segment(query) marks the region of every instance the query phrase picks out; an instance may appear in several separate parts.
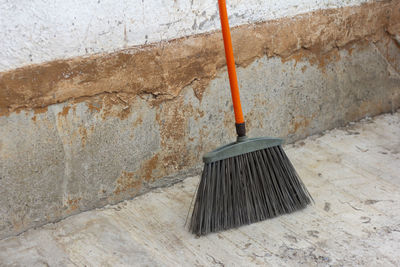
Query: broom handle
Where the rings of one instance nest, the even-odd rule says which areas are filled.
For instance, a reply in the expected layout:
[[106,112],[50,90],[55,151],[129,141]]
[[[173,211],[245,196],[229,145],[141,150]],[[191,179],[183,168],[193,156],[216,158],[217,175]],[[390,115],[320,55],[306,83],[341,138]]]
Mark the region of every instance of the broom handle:
[[234,58],[230,31],[226,6],[226,0],[218,0],[220,17],[222,29],[224,44],[226,60],[228,70],[231,92],[232,99],[235,116],[235,120],[236,130],[238,136],[245,136],[245,124],[241,104],[237,77]]

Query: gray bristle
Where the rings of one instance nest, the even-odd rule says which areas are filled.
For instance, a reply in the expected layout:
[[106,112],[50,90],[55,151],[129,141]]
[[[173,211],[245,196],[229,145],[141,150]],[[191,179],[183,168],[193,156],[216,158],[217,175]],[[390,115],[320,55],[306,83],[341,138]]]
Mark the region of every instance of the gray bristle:
[[197,235],[204,235],[211,232],[216,232],[260,221],[302,209],[312,202],[312,198],[280,145],[218,161],[205,164],[198,188],[189,228],[191,232]]

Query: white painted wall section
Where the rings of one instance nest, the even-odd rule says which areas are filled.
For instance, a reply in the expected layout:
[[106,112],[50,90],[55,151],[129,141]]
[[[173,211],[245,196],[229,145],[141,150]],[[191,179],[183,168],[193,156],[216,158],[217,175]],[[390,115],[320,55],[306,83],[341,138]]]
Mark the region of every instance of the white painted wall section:
[[[30,64],[53,60],[104,52],[110,52],[133,46],[162,41],[189,35],[211,31],[219,28],[219,20],[217,6],[217,0],[67,0],[0,0],[0,72]],[[353,5],[358,5],[369,0],[228,0],[228,9],[231,25],[237,25],[290,16],[319,9],[334,8]]]

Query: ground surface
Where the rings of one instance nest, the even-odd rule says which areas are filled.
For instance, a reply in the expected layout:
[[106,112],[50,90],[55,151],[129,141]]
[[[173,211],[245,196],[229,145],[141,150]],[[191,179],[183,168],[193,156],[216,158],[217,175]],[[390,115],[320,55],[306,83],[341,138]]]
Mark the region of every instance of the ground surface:
[[187,232],[184,226],[186,217],[199,177],[193,177],[169,188],[159,189],[118,205],[79,214],[55,224],[50,224],[38,229],[28,231],[18,236],[0,241],[0,266],[191,266],[246,266],[255,265],[286,266],[290,265],[323,266],[361,265],[366,266],[400,266],[400,113],[383,115],[328,132],[321,136],[315,136],[284,147],[315,201],[315,205],[299,212],[237,229],[197,238]]

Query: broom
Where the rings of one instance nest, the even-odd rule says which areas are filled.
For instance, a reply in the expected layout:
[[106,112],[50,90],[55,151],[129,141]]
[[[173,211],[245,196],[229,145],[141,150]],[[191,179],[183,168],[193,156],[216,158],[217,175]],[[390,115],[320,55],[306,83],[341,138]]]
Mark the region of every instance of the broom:
[[260,138],[247,138],[244,119],[241,106],[230,33],[225,0],[218,0],[226,58],[236,123],[237,141],[226,145],[204,155],[204,167],[199,185],[190,222],[189,229],[193,234],[200,235],[238,227],[302,209],[312,202],[312,198],[302,182],[281,146],[283,142],[282,139],[266,137]]

